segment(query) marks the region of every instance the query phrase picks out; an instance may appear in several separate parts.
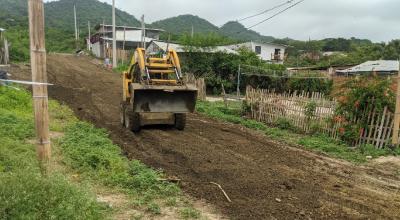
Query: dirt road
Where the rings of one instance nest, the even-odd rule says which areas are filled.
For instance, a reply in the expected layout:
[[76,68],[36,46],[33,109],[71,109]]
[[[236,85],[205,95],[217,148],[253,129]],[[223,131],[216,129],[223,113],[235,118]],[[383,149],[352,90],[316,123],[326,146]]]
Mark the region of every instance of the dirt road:
[[[114,142],[122,147],[129,158],[139,159],[150,166],[164,170],[167,174],[177,176],[181,179],[184,191],[197,198],[204,199],[218,207],[221,211],[232,219],[400,219],[400,176],[393,171],[385,171],[387,165],[358,167],[269,140],[266,136],[239,126],[220,122],[195,114],[189,116],[187,129],[183,132],[167,127],[152,127],[145,129],[139,134],[134,134],[121,128],[119,124],[119,107],[121,87],[119,75],[105,70],[95,63],[92,58],[56,55],[49,55],[48,60],[49,82],[56,84],[49,89],[51,97],[69,105],[80,118],[91,122],[108,130]],[[21,79],[29,78],[29,68],[13,66],[14,77]],[[233,201],[228,202],[218,187],[208,182],[215,182],[221,185]]]

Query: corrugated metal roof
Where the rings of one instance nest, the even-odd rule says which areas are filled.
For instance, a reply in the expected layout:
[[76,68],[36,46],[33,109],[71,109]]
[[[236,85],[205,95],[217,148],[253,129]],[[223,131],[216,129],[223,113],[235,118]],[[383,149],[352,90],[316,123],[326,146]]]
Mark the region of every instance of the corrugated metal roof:
[[[132,30],[142,30],[142,28],[140,27],[123,26],[116,26],[116,29],[120,29],[121,31],[121,29]],[[162,29],[148,28],[146,26],[145,30],[148,31],[153,31],[164,32],[166,31]],[[96,29],[99,30],[103,25],[104,24],[99,24],[98,28]],[[112,25],[106,25],[108,24],[104,25],[104,27],[109,28],[107,27],[112,27]]]
[[[215,47],[209,48],[204,48],[199,51],[204,52],[213,53],[220,52],[232,54],[237,54],[237,52],[225,46],[219,46]],[[169,49],[172,49],[176,51],[177,52],[188,52],[185,50],[185,46],[179,44],[173,43],[169,43]],[[155,41],[154,39],[153,43],[154,43],[163,50],[165,51],[167,48],[168,43],[167,42],[159,41]]]
[[268,43],[263,43],[255,41],[250,41],[246,42],[237,44],[227,45],[228,47],[233,48],[237,48],[237,49],[243,46],[246,46],[254,44],[258,45],[271,46],[277,46],[285,48],[290,47],[287,45],[279,44],[270,42]]
[[4,32],[6,29],[0,28],[0,32]]
[[[138,38],[127,38],[126,37],[125,42],[142,42],[142,38],[140,37],[136,37]],[[100,38],[103,39],[106,41],[113,41],[113,38],[103,37]],[[146,37],[145,40],[146,43],[148,43],[152,41],[154,39]],[[116,41],[119,42],[124,41],[124,39],[122,38],[117,38]]]
[[337,72],[342,73],[349,73],[368,72],[395,72],[399,71],[399,61],[393,60],[378,60],[376,61],[368,61],[359,65],[353,67],[348,69],[342,70],[337,70]]

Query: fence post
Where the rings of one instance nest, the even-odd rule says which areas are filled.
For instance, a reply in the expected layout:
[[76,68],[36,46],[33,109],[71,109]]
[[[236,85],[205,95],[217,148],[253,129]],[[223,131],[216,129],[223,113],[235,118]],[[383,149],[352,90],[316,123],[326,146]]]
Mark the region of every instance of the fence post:
[[228,106],[226,94],[223,83],[221,83],[222,89],[223,100],[225,105],[225,108],[228,108]]
[[239,64],[238,70],[238,74],[237,89],[237,96],[239,100],[240,97],[240,81],[241,69],[241,65]]
[[[44,9],[43,0],[28,0],[29,21],[30,37],[32,82],[47,83],[46,56],[45,46],[44,19]],[[33,95],[33,100],[35,121],[37,141],[37,154],[41,167],[43,173],[47,173],[49,168],[51,155],[51,150],[49,130],[48,100],[47,85],[41,83],[41,85],[32,85]]]
[[4,61],[5,65],[8,65],[9,63],[9,45],[7,40],[5,37],[4,42]]
[[399,65],[399,73],[397,79],[397,86],[396,99],[396,103],[394,123],[393,134],[392,141],[392,145],[397,147],[399,143],[399,135],[400,117],[400,62]]

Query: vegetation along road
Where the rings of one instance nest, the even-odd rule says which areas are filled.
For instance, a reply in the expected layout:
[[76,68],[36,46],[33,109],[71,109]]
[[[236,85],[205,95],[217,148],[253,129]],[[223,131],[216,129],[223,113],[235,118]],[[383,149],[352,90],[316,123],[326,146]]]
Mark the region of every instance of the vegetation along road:
[[[269,139],[265,135],[241,126],[214,120],[198,114],[189,115],[187,129],[183,132],[167,127],[151,127],[144,129],[138,134],[122,129],[119,123],[119,105],[121,94],[121,82],[119,74],[105,70],[89,57],[77,57],[70,55],[49,55],[48,60],[49,82],[56,84],[49,89],[51,97],[69,105],[81,119],[91,122],[108,130],[114,142],[123,148],[129,158],[138,159],[150,166],[164,170],[166,174],[180,178],[182,187],[188,193],[199,199],[205,199],[219,208],[232,219],[398,219],[400,215],[400,176],[385,169],[386,164],[357,166],[346,162],[333,159]],[[13,66],[13,75],[19,79],[30,79],[29,66]],[[219,183],[233,202],[228,202],[219,188],[209,182]]]

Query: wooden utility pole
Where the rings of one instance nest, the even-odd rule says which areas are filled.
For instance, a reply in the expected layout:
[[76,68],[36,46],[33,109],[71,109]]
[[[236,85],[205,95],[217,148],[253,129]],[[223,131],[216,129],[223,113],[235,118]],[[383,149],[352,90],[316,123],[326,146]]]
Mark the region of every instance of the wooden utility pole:
[[124,34],[123,41],[123,46],[122,50],[123,52],[122,65],[124,65],[124,63],[126,56],[125,46],[126,40],[126,26],[124,26],[124,32],[123,36]]
[[107,58],[106,46],[105,35],[105,21],[103,17],[103,25],[102,29],[103,35],[103,58]]
[[396,101],[395,116],[394,121],[394,125],[392,141],[392,145],[396,147],[399,145],[399,135],[400,117],[400,61],[399,64],[399,73],[397,79],[397,86]]
[[194,36],[194,27],[192,23],[191,36],[192,39]]
[[91,40],[90,42],[91,36],[91,25],[89,20],[88,23],[88,41],[87,39],[88,51],[92,50],[91,49]]
[[75,34],[75,40],[76,52],[78,49],[78,35],[77,20],[76,10],[76,6],[74,3],[74,18]]
[[45,44],[44,19],[44,9],[43,0],[28,0],[29,21],[30,39],[30,54],[31,58],[32,80],[34,82],[43,83],[41,84],[36,84],[32,85],[35,122],[37,141],[37,154],[41,167],[43,173],[47,173],[51,156],[51,149],[49,131],[48,99],[47,82],[46,57]]
[[116,42],[116,29],[115,6],[115,0],[113,0],[112,11],[112,17],[113,29],[112,27],[113,35],[113,43],[112,48],[113,64],[113,68],[116,68],[117,66],[117,59]]
[[240,84],[241,70],[241,66],[239,63],[238,72],[237,78],[238,76],[237,83],[237,97],[240,98]]
[[145,17],[146,16],[142,15],[141,20],[142,36],[142,48],[146,49],[144,48],[146,48],[146,43],[145,41],[146,37],[145,22]]

